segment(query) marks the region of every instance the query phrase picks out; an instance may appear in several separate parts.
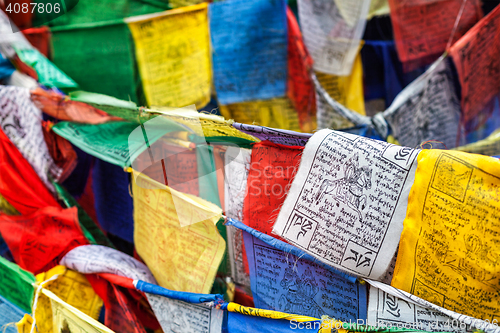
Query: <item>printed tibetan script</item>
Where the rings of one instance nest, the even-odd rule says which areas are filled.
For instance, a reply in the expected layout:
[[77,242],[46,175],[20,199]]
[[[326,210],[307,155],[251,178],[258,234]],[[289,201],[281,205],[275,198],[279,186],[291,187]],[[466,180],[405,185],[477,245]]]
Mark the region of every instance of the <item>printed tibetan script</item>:
[[273,232],[322,261],[336,268],[361,276],[381,279],[388,268],[395,252],[402,229],[402,223],[406,213],[407,200],[416,167],[415,158],[419,151],[349,134],[328,130],[321,130],[311,138],[305,148],[299,170],[274,227]]

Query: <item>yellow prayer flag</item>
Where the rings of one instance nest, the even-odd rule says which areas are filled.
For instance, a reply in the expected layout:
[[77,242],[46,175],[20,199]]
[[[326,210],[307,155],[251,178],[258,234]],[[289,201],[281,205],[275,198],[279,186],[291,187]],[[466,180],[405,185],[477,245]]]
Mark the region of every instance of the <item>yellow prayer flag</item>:
[[490,157],[451,151],[423,150],[418,156],[418,165],[413,186],[409,196],[407,213],[401,238],[392,285],[435,304],[459,313],[491,321],[500,319],[500,161]]
[[[95,292],[90,284],[84,275],[74,271],[70,270],[63,266],[57,266],[46,272],[36,275],[37,283],[39,284],[57,275],[59,275],[56,279],[45,284],[44,287],[54,293],[64,302],[65,302],[94,319],[98,319],[103,302]],[[38,333],[53,333],[53,316],[54,314],[50,299],[43,294],[40,294],[35,311],[36,323],[38,329]],[[31,324],[30,319],[25,317],[17,324],[19,332],[29,332],[31,328]]]
[[368,20],[375,16],[389,15],[390,13],[390,9],[389,5],[388,0],[371,0],[370,5],[369,14],[368,12],[367,20]]
[[149,267],[160,286],[174,290],[201,293],[209,293],[225,250],[225,241],[219,234],[215,225],[222,215],[221,208],[200,198],[179,192],[154,181],[142,174],[134,175],[133,189],[134,203],[134,241],[137,252]]
[[55,328],[54,332],[90,333],[114,333],[112,330],[74,307],[66,303],[50,291],[46,289],[42,289],[43,294],[50,299],[53,315],[53,321]]
[[233,119],[238,122],[249,124],[255,123],[261,126],[291,130],[296,131],[301,131],[299,124],[298,115],[291,102],[288,98],[274,98],[276,99],[264,100],[259,100],[248,102],[239,103],[227,105],[220,105],[220,113],[227,119]]
[[31,328],[33,323],[33,319],[32,318],[29,314],[25,314],[23,318],[18,322],[16,324],[17,329],[18,333],[29,333],[31,332]]
[[316,76],[322,86],[332,98],[349,109],[365,116],[365,108],[363,86],[363,71],[361,57],[359,52],[354,61],[352,72],[349,76],[339,76],[316,72]]
[[200,2],[204,2],[204,0],[169,0],[169,5],[173,8],[175,8],[187,6],[202,3]]
[[321,319],[317,318],[294,314],[290,314],[282,312],[276,311],[257,308],[243,306],[237,303],[229,302],[227,306],[227,310],[231,312],[235,312],[240,313],[245,315],[261,317],[272,319],[280,319],[300,322],[317,321]]
[[459,147],[453,149],[455,150],[461,151],[491,156],[500,155],[500,129],[498,129],[495,131],[486,138],[482,140]]
[[211,70],[209,46],[209,36],[207,12],[207,2],[198,5],[190,6],[164,12],[133,17],[126,19],[135,43],[137,60],[146,98],[149,105],[161,105],[179,107],[194,104],[199,108],[204,106],[210,101],[211,75]]
[[[195,110],[191,110],[186,107],[184,108],[177,108],[173,110],[167,110],[162,106],[146,110],[152,113],[158,113],[168,119],[184,125],[188,127],[196,134],[200,136],[211,137],[233,137],[240,138],[256,142],[260,141],[259,139],[250,135],[240,131],[233,127],[231,121],[224,119],[224,117],[210,114],[200,113]],[[173,135],[178,136],[179,132],[174,132]],[[189,140],[186,136],[185,140]]]

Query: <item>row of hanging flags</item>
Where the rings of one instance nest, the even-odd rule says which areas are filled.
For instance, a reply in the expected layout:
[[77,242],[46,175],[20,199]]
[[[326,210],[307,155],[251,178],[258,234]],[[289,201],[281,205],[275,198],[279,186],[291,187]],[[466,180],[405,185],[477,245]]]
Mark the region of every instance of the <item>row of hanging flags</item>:
[[[452,147],[462,144],[464,133],[481,123],[492,108],[491,99],[499,93],[500,6],[483,18],[476,1],[456,6],[458,14],[449,19],[442,9],[454,1],[402,3],[389,0],[398,53],[407,68],[432,63],[427,71],[396,96],[387,110],[371,118],[353,111],[336,100],[334,90],[351,99],[353,93],[342,87],[363,76],[359,53],[360,41],[369,1],[333,2],[299,1],[299,16],[305,44],[293,16],[281,0],[227,1],[186,7],[155,15],[126,19],[136,43],[137,57],[149,109],[105,95],[76,91],[65,96],[53,87],[68,88],[77,85],[18,34],[2,34],[1,53],[20,69],[38,78],[39,87],[1,86],[0,177],[0,230],[3,240],[0,260],[0,322],[8,332],[170,332],[287,332],[299,329],[313,332],[448,331],[500,332],[500,251],[500,160],[500,136],[497,131],[484,140],[450,150],[412,148],[427,140],[438,140]],[[212,76],[221,111],[232,119],[236,114],[288,121],[294,113],[302,126],[310,121],[312,101],[317,101],[320,128],[340,123],[357,128],[340,131],[324,129],[313,134],[246,124],[195,111],[210,99]],[[424,24],[437,32],[431,38],[415,32]],[[124,252],[119,240],[134,244],[132,251]],[[19,83],[22,77],[11,70],[11,84]],[[390,133],[402,146],[385,142]],[[448,23],[453,33],[436,31]],[[10,26],[4,15],[2,33]],[[442,17],[443,25],[433,26]]]
[[[176,107],[194,104],[201,110],[215,95],[222,116],[244,123],[256,122],[264,126],[308,132],[318,128],[342,129],[355,126],[369,128],[382,139],[396,139],[400,144],[412,147],[429,140],[442,142],[447,149],[466,144],[466,135],[480,127],[490,118],[500,91],[500,59],[496,56],[500,47],[499,8],[483,17],[480,0],[412,1],[330,1],[298,0],[298,22],[284,0],[274,1],[267,0],[249,1],[230,0],[211,3],[202,3],[163,12],[124,18],[134,40],[135,54],[147,105]],[[11,34],[2,41],[3,54],[46,86],[67,89],[77,88],[77,83],[55,67],[20,34]],[[394,43],[361,40],[367,18],[375,13],[389,13],[394,31]],[[385,100],[377,111],[386,110],[373,117],[366,116],[365,98]],[[3,31],[11,30],[7,17],[3,17]],[[402,62],[402,71],[396,64]]]
[[[231,122],[219,116],[197,113],[192,107],[173,110],[134,108],[129,103],[101,95],[84,93],[72,98],[41,89],[1,86],[2,128],[0,135],[0,153],[2,157],[0,232],[7,247],[0,259],[2,326],[9,332],[146,332],[145,328],[167,332],[287,332],[299,329],[314,332],[448,331],[459,332],[472,331],[497,332],[500,307],[499,275],[500,165],[498,158],[452,150],[414,149],[341,131],[326,129],[310,134]],[[133,256],[117,250],[108,237],[115,234],[134,243]],[[84,176],[86,185],[78,200],[67,189]],[[212,293],[217,277],[230,277],[224,293]],[[87,174],[80,168],[86,155],[95,159]],[[498,133],[475,146],[498,144]],[[127,221],[126,200],[132,201],[132,222]],[[42,112],[60,120],[56,124],[43,120]]]

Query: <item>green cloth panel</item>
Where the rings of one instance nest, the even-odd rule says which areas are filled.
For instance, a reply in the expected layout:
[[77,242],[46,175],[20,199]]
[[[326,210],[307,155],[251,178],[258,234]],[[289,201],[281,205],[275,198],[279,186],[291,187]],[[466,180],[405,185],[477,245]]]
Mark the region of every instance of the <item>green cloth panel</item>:
[[55,188],[59,199],[63,202],[66,207],[77,207],[78,211],[78,215],[79,223],[85,236],[89,241],[92,244],[102,245],[114,248],[114,246],[101,230],[85,211],[64,187],[57,183],[53,182]]
[[[152,121],[145,123],[143,127],[135,123],[125,122],[110,122],[95,125],[70,122],[60,122],[52,127],[55,133],[63,137],[85,152],[102,160],[123,167],[129,167],[132,161],[150,145],[169,132],[181,131],[185,131],[185,127],[179,124],[162,117],[157,117]],[[134,134],[129,142],[129,137],[133,132]]]
[[16,264],[10,262],[2,257],[0,257],[0,294],[2,296],[28,313],[31,313],[31,305],[34,293],[34,288],[32,284],[36,281],[35,276],[31,273],[22,269]]
[[36,49],[32,48],[16,47],[14,44],[14,48],[21,61],[35,69],[38,75],[38,79],[39,83],[49,87],[66,88],[76,88],[77,84]]
[[136,103],[122,100],[109,96],[101,94],[87,92],[85,91],[74,91],[69,93],[71,100],[86,103],[107,113],[113,116],[119,117],[130,122],[143,123],[157,116],[153,114],[144,112],[140,113]]
[[54,64],[78,83],[80,89],[112,96],[123,100],[137,102],[137,92],[140,88],[140,79],[136,67],[134,49],[131,35],[125,23],[120,22],[115,24],[84,27],[58,27],[51,30],[52,36],[52,55]]
[[[69,12],[51,21],[47,22],[47,17],[41,13],[34,16],[33,23],[34,26],[45,24],[51,26],[64,26],[106,21],[122,19],[131,16],[153,13],[169,9],[168,0],[80,0]],[[54,2],[50,0],[38,0],[37,3],[41,3]],[[66,0],[68,3],[68,8],[77,0]]]

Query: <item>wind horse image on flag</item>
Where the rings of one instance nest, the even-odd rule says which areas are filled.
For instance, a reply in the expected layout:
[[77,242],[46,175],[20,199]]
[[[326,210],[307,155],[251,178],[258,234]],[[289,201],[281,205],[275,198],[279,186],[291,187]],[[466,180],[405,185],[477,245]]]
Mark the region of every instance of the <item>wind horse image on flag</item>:
[[500,0],[70,0],[0,0],[0,331],[7,333],[290,333],[295,332],[334,333],[500,333]]

